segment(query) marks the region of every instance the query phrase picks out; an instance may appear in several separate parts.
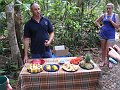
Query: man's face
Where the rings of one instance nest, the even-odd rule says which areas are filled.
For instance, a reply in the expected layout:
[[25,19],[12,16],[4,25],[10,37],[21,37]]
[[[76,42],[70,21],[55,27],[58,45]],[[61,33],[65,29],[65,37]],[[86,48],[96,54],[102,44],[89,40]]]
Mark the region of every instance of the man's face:
[[36,4],[33,4],[31,8],[31,13],[32,11],[33,16],[40,16],[40,6],[39,5],[35,3]]

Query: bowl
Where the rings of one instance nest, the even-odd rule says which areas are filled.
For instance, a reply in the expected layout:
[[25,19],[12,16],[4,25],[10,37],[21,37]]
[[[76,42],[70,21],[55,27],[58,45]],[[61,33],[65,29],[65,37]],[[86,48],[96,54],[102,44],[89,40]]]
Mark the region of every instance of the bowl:
[[41,65],[45,63],[45,60],[41,59],[34,59],[29,63],[36,64],[40,64]]
[[65,59],[61,59],[57,62],[59,62],[59,64],[63,64],[67,61]]

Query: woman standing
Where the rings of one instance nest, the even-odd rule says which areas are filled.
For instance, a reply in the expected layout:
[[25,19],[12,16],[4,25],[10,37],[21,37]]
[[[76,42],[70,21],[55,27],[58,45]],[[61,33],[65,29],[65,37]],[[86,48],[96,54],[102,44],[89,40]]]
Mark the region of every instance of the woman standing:
[[[106,7],[106,9],[107,9],[105,13],[100,16],[96,21],[96,23],[95,21],[96,25],[100,28],[100,34],[99,32],[101,43],[101,51],[102,57],[99,65],[102,66],[104,66],[107,62],[106,57],[108,57],[108,47],[113,46],[115,41],[115,31],[118,27],[119,29],[119,19],[118,14],[113,13],[113,9],[114,5],[112,3],[108,3]],[[111,67],[112,69],[112,63],[109,62],[108,64],[110,69]],[[102,22],[102,25],[99,23]]]

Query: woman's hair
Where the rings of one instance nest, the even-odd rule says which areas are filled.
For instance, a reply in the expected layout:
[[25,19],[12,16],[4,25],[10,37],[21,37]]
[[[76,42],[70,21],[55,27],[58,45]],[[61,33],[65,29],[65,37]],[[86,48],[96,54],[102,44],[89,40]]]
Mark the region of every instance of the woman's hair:
[[112,6],[112,8],[114,8],[114,4],[112,3],[108,3],[107,6]]

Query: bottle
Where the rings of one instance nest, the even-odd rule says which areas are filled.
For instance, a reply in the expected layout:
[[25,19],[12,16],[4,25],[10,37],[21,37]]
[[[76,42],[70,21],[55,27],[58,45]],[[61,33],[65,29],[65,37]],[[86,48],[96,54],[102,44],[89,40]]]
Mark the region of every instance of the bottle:
[[119,63],[113,58],[109,57],[109,61],[114,64],[115,64]]

